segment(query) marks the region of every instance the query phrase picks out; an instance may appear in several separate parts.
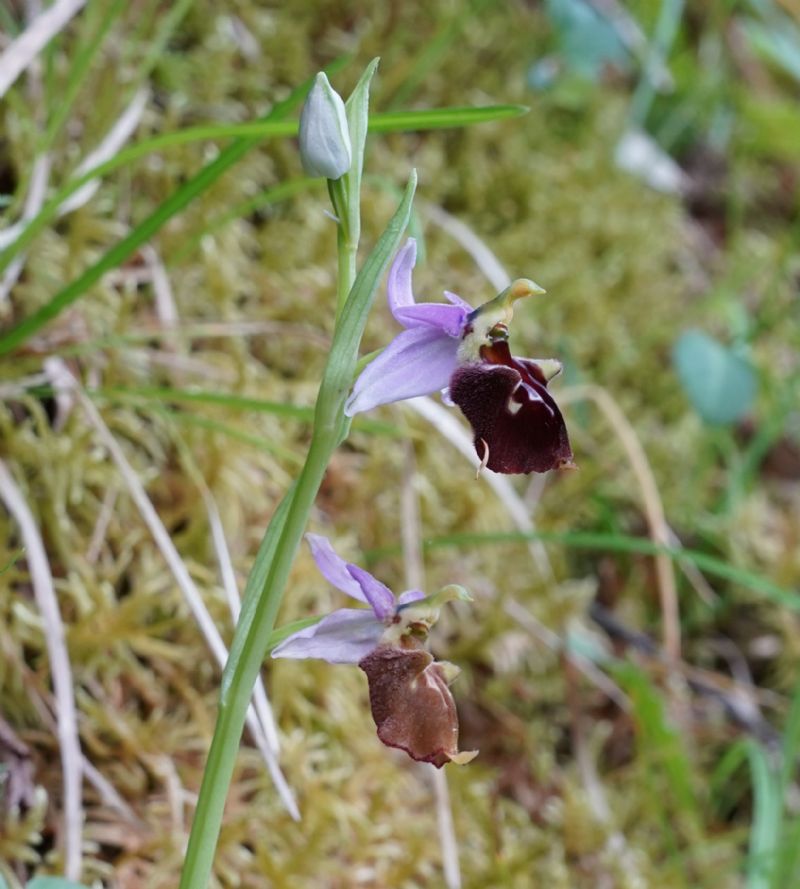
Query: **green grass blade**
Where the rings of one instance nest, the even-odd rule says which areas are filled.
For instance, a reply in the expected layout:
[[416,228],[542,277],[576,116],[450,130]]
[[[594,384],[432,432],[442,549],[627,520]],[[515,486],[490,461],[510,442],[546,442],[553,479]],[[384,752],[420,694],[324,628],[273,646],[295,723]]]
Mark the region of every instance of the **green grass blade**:
[[134,79],[134,84],[138,85],[147,79],[161,59],[171,37],[193,5],[194,0],[178,0],[169,5],[165,12],[157,14],[155,19],[158,24],[155,35],[148,40],[148,51],[139,68]]
[[655,766],[663,770],[666,777],[665,785],[673,798],[674,814],[684,819],[688,816],[696,828],[700,824],[699,809],[692,778],[692,769],[680,732],[671,723],[667,715],[663,699],[647,674],[633,663],[623,662],[611,667],[611,672],[631,697],[642,751],[652,758]]
[[52,116],[49,122],[43,142],[42,150],[48,150],[67,119],[98,51],[104,39],[116,20],[127,6],[125,0],[113,0],[102,13],[99,23],[76,53],[66,80],[66,87],[59,91]]
[[[313,421],[314,407],[289,404],[249,396],[202,390],[186,390],[167,387],[144,387],[110,387],[88,390],[88,394],[93,398],[120,401],[130,400],[213,405],[236,410],[270,414],[307,423]],[[353,426],[361,432],[392,438],[407,438],[407,432],[396,425],[358,415]],[[36,387],[32,392],[51,396],[55,393],[50,387]],[[255,436],[250,436],[243,441],[251,444]],[[231,434],[231,430],[225,427],[226,434]],[[292,453],[293,463],[297,457]]]
[[714,766],[709,782],[712,798],[714,802],[716,811],[724,818],[729,817],[741,800],[740,784],[737,774],[747,761],[749,740],[744,738],[734,741]]
[[268,653],[269,653],[282,642],[291,635],[299,631],[315,624],[319,623],[323,616],[313,616],[296,620],[273,630],[269,638]]
[[220,406],[233,409],[272,414],[286,418],[310,421],[313,417],[313,408],[272,401],[246,396],[211,391],[178,389],[169,387],[143,386],[139,387],[109,387],[92,391],[92,396],[113,399],[122,399],[129,398],[151,400],[162,402],[203,404]]
[[782,811],[782,800],[780,789],[766,751],[757,742],[750,742],[748,746],[748,757],[754,798],[747,867],[747,889],[778,889],[772,885],[778,839],[781,831]]
[[290,180],[266,189],[249,199],[212,218],[198,231],[191,236],[180,246],[162,259],[167,267],[181,263],[197,248],[206,236],[218,231],[231,222],[248,216],[252,213],[266,206],[270,206],[315,188],[321,188],[324,180],[303,178]]
[[[151,412],[159,415],[170,421],[220,434],[281,459],[296,469],[302,465],[302,461],[294,451],[273,443],[270,439],[235,427],[215,419],[180,410],[175,410],[159,403],[151,408]],[[90,397],[98,397],[98,392],[89,392]]]
[[121,264],[137,249],[151,238],[166,222],[182,210],[209,187],[251,147],[243,142],[236,145],[231,152],[220,155],[174,193],[149,216],[132,230],[130,234],[111,248],[95,263],[82,274],[56,294],[50,301],[24,320],[0,339],[0,355],[6,354],[24,342],[78,299],[107,272]]
[[[678,562],[685,561],[693,564],[707,573],[748,588],[777,603],[796,610],[800,610],[800,593],[788,590],[757,574],[737,567],[716,557],[695,550],[657,545],[646,539],[626,535],[585,532],[568,532],[564,533],[536,532],[503,532],[454,534],[429,539],[424,542],[425,548],[453,547],[466,547],[537,540],[562,544],[571,548],[650,555],[664,554]],[[371,552],[370,556],[374,558],[385,550]]]
[[11,558],[4,566],[0,567],[0,575],[4,574],[7,571],[14,566],[17,561],[24,555],[25,551],[24,547],[13,554]]
[[[230,145],[213,161],[204,167],[179,189],[141,225],[147,224],[163,208],[174,203],[176,207],[172,215],[196,197],[253,147],[269,136],[292,134],[297,128],[293,121],[268,120],[251,124],[219,128],[214,126],[192,128],[174,133],[163,134],[119,151],[114,157],[92,168],[70,182],[56,193],[22,231],[16,241],[0,253],[0,271],[6,268],[14,255],[28,247],[35,237],[55,218],[62,203],[85,184],[127,165],[140,158],[156,151],[181,145],[189,142],[220,138],[218,131],[222,129],[227,130],[226,136],[234,135],[244,137]],[[272,113],[277,115],[279,106]],[[254,131],[262,135],[253,136]],[[288,113],[288,108],[282,113]]]
[[784,889],[782,887],[797,886],[800,878],[800,819],[796,818],[788,821],[784,820],[780,842],[777,852],[777,859],[773,876],[773,889]]
[[[214,183],[261,140],[253,138],[238,140],[225,148],[219,155],[185,183],[121,241],[108,250],[102,257],[81,275],[56,294],[50,301],[0,338],[0,355],[6,354],[25,341],[79,298],[107,272],[121,263],[158,231],[162,226]],[[275,106],[267,117],[268,121],[279,120],[300,103],[311,84],[310,80],[290,94],[285,101]],[[4,252],[15,251],[24,245],[29,226],[14,245]],[[0,268],[5,257],[3,253],[0,257]]]
[[517,117],[526,114],[529,110],[526,106],[509,104],[479,107],[455,107],[436,109],[386,112],[373,115],[370,120],[370,133],[385,133],[415,131],[424,131],[445,128],[459,128],[487,122]]
[[[314,407],[289,404],[250,396],[213,391],[176,389],[169,387],[146,386],[136,387],[113,386],[86,390],[86,394],[93,399],[115,403],[133,402],[138,404],[157,403],[212,405],[238,411],[270,414],[304,423],[310,423],[314,416]],[[354,419],[353,428],[360,432],[390,438],[409,438],[408,430],[387,422],[360,415]],[[276,455],[289,458],[291,463],[296,463],[297,459],[294,453],[272,445],[267,447],[259,437],[236,430],[219,423],[214,428],[247,444],[256,445]],[[56,393],[51,386],[34,386],[27,391],[38,397],[53,397]],[[188,422],[211,422],[206,418],[178,412],[174,415]],[[142,334],[149,339],[151,334]]]
[[[139,142],[121,151],[113,158],[87,171],[81,178],[69,183],[53,200],[59,203],[91,179],[104,175],[152,153],[196,142],[215,141],[237,138],[264,140],[297,136],[299,121],[269,118],[250,122],[222,124],[208,123],[162,134]],[[392,133],[408,131],[422,131],[446,128],[456,128],[520,116],[528,112],[528,107],[520,105],[497,105],[478,107],[458,107],[377,113],[370,116],[368,127],[369,133]]]
[[[88,182],[126,166],[152,153],[190,143],[236,138],[244,141],[230,146],[211,164],[199,172],[199,178],[212,167],[222,171],[213,175],[212,182],[244,153],[265,139],[297,135],[297,121],[276,119],[283,116],[277,106],[268,119],[238,124],[206,124],[156,136],[119,151],[115,156],[70,181],[51,198],[20,234],[16,241],[0,253],[0,271],[4,270],[15,256],[30,244],[56,216],[61,204]],[[529,110],[523,105],[494,105],[483,108],[437,108],[425,111],[392,111],[370,117],[369,132],[390,133],[461,127],[520,115]],[[196,180],[191,180],[172,197],[178,201],[172,216],[197,196],[191,189]],[[181,203],[185,188],[188,194],[188,201]],[[209,182],[200,182],[201,191],[208,187]]]
[[287,448],[276,445],[263,436],[259,436],[231,426],[220,421],[180,411],[168,411],[170,418],[185,425],[192,426],[221,434],[227,437],[279,458],[289,465],[296,469],[302,465],[302,460],[292,451]]
[[784,794],[793,777],[800,749],[800,681],[797,682],[792,699],[789,713],[784,731],[782,745],[782,759],[780,784]]

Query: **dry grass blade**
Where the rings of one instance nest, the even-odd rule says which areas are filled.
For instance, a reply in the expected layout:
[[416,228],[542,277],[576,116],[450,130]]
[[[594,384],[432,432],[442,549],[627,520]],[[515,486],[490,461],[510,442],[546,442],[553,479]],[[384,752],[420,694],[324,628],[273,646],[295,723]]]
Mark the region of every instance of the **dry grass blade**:
[[[407,400],[407,404],[425,419],[476,468],[480,466],[480,461],[476,454],[471,436],[453,415],[452,413],[427,396]],[[528,509],[515,490],[507,477],[490,471],[485,471],[483,477],[504,505],[518,530],[528,533],[536,529],[530,517]],[[552,569],[544,545],[539,541],[531,541],[527,547],[541,575],[546,578],[552,577]]]
[[25,550],[34,594],[42,619],[56,702],[57,730],[62,765],[64,825],[64,850],[66,879],[79,880],[81,872],[81,837],[83,817],[82,802],[82,757],[79,738],[71,666],[65,640],[64,631],[47,556],[39,529],[23,495],[4,463],[0,460],[0,497],[18,525]]
[[[622,444],[629,462],[639,484],[646,519],[651,539],[657,545],[669,547],[671,536],[657,484],[645,452],[634,429],[613,397],[602,387],[594,385],[580,385],[561,391],[559,399],[562,404],[583,400],[590,400],[598,406]],[[663,624],[663,642],[666,656],[676,664],[681,658],[681,640],[680,617],[677,591],[672,561],[668,555],[662,553],[655,556],[656,569]]]
[[[140,90],[98,147],[85,157],[74,173],[78,176],[113,157],[130,137],[138,125],[147,102],[148,94],[147,90]],[[37,215],[44,205],[52,162],[49,154],[45,153],[36,158],[33,165],[31,182],[21,220],[0,233],[0,249],[4,249],[15,241],[27,223]],[[85,184],[60,205],[57,215],[62,216],[74,211],[88,202],[99,188],[100,181],[96,179]],[[26,255],[23,251],[13,259],[0,280],[0,303],[4,302],[17,281],[24,266]]]
[[[568,661],[576,668],[624,712],[631,712],[631,701],[618,685],[587,657],[575,651],[569,651]],[[552,651],[559,653],[565,649],[559,635],[534,618],[518,601],[511,599],[506,602],[505,607],[506,613],[534,638]]]
[[141,821],[132,809],[119,794],[116,789],[89,760],[84,757],[82,761],[84,774],[87,780],[97,791],[103,803],[114,810],[132,824],[137,826],[141,825]]
[[161,325],[165,328],[171,329],[178,336],[180,321],[171,285],[164,266],[155,248],[151,245],[145,245],[140,251],[146,263],[149,274],[146,279],[152,284],[155,301],[155,310]]
[[[82,391],[63,361],[53,358],[46,361],[45,365],[54,387],[73,391],[89,422],[111,455],[129,492],[152,536],[174,576],[189,608],[219,665],[223,668],[227,660],[228,652],[223,640],[201,597],[197,588],[137,475],[92,402]],[[299,820],[299,813],[292,793],[280,769],[255,710],[251,704],[247,717],[247,725],[264,759],[283,802],[294,819]]]
[[[416,463],[412,442],[406,442],[403,478],[403,485],[400,491],[400,512],[402,517],[403,545],[403,563],[406,586],[410,589],[425,589],[425,569],[422,562],[422,529],[419,513],[419,496],[415,485]],[[438,769],[431,765],[423,765],[424,780],[432,780],[434,796],[436,801],[436,822],[439,828],[439,842],[442,848],[442,861],[446,889],[461,889],[461,868],[458,861],[458,845],[447,783],[447,776],[443,769]]]
[[[405,582],[408,589],[425,589],[424,567],[422,555],[422,533],[418,494],[415,483],[416,463],[412,442],[405,442],[404,474],[400,502]],[[425,780],[432,778],[446,889],[461,889],[462,884],[457,841],[446,775],[444,771],[426,763],[422,768]]]
[[433,222],[437,224],[465,249],[475,261],[481,271],[493,287],[499,292],[506,288],[511,282],[511,278],[498,259],[485,243],[470,227],[435,204],[418,202],[423,210]]
[[[4,248],[14,241],[26,224],[38,214],[45,201],[52,165],[50,154],[45,151],[35,158],[32,165],[29,185],[20,220],[0,234],[0,249]],[[42,65],[36,59],[28,70],[27,99],[37,120],[41,125],[44,115],[43,102]],[[19,277],[24,265],[24,255],[19,255],[13,259],[0,279],[0,306],[4,303]],[[29,2],[26,7],[28,21],[33,21],[40,9],[39,5]]]
[[109,487],[105,493],[100,511],[86,553],[86,560],[88,564],[94,564],[100,555],[113,514],[118,494],[116,487]]
[[[578,685],[574,660],[565,655],[564,660],[565,675],[567,680],[567,703],[570,715],[571,742],[586,798],[596,823],[606,825],[612,822],[613,814],[603,784],[598,775],[595,761],[588,742],[589,734],[580,699],[580,689]],[[642,879],[635,856],[631,854],[626,838],[622,832],[611,827],[606,842],[606,850],[611,859],[618,858],[634,885],[642,883]],[[606,874],[598,874],[598,886],[606,884],[611,885]]]
[[677,664],[669,662],[666,656],[646,634],[631,629],[598,603],[594,603],[590,612],[592,618],[616,644],[636,651],[638,659],[647,666],[649,673],[653,676],[669,679],[677,673],[685,680],[687,688],[699,697],[720,702],[730,720],[760,740],[773,745],[777,743],[777,732],[762,714],[761,705],[785,709],[786,703],[782,697],[769,690],[760,688],[751,681],[750,677],[740,678],[727,676],[715,671],[695,667],[683,661]]
[[[74,172],[74,179],[79,178],[90,170],[108,161],[117,154],[137,128],[146,107],[149,96],[148,90],[142,89],[135,93],[134,97],[110,129],[103,140],[93,151],[86,155]],[[87,203],[97,191],[100,185],[99,179],[93,179],[82,186],[61,204],[57,215],[62,216],[74,211]]]
[[[26,223],[37,214],[44,204],[52,164],[49,154],[43,154],[36,158],[33,164],[30,185],[21,220],[0,234],[0,249],[13,242]],[[24,255],[19,255],[11,262],[0,280],[0,305],[6,301],[11,290],[17,281],[24,265]]]
[[70,20],[85,4],[86,0],[57,0],[54,4],[34,20],[19,37],[15,39],[0,57],[0,97],[2,97],[21,74],[33,61],[48,42],[65,27]]
[[[198,487],[205,505],[223,587],[233,622],[237,623],[241,608],[241,601],[235,572],[222,521],[216,501],[191,457],[188,448],[182,447],[190,474]],[[273,712],[261,677],[259,676],[253,691],[253,704],[270,748],[277,757],[279,751],[279,740]]]
[[[11,668],[19,675],[28,699],[42,723],[53,735],[57,735],[58,729],[56,713],[57,704],[53,697],[44,687],[38,675],[27,664],[20,660],[23,654],[5,649],[3,654],[8,657]],[[101,802],[110,809],[115,811],[131,825],[142,827],[142,822],[133,810],[112,785],[82,753],[82,763],[83,773],[87,780],[97,791]]]
[[458,843],[455,828],[446,772],[428,764],[425,770],[433,779],[433,786],[436,803],[437,822],[442,853],[446,889],[461,889],[462,881],[459,860]]
[[[427,397],[409,399],[406,403],[422,416],[474,466],[480,465],[470,434],[464,428],[448,411]],[[524,503],[506,477],[486,470],[483,476],[501,501],[518,530],[528,533],[534,530],[534,525]],[[507,613],[525,629],[554,651],[562,651],[564,646],[559,635],[543,625],[515,599],[509,599],[505,605]],[[591,662],[575,653],[569,653],[570,659],[586,678],[624,709],[628,708],[628,701],[618,686]],[[542,577],[551,580],[553,573],[544,545],[538,541],[533,541],[528,544],[529,551]]]
[[[193,458],[190,450],[178,435],[177,440],[189,473],[200,491],[208,516],[212,539],[220,569],[220,574],[233,622],[238,622],[241,603],[236,577],[221,518],[216,502]],[[145,245],[142,252],[150,272],[155,298],[156,311],[160,322],[167,329],[174,330],[175,338],[171,344],[176,350],[182,340],[179,334],[180,319],[169,277],[157,251],[150,245]],[[274,717],[261,676],[256,681],[253,693],[253,703],[267,743],[274,756],[279,754],[279,739]]]

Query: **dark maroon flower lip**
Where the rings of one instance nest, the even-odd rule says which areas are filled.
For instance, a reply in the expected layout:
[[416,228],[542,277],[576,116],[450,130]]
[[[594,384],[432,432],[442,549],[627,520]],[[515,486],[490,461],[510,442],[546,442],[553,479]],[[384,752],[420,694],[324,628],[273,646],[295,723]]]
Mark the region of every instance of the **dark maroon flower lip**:
[[533,360],[513,357],[505,339],[496,339],[491,344],[480,347],[480,360],[457,367],[450,381],[450,398],[460,408],[473,428],[476,451],[484,464],[493,471],[510,474],[522,474],[574,467],[573,457],[564,421],[559,408],[547,389],[547,377],[541,367]]
[[573,466],[572,455],[563,419],[547,389],[547,381],[560,367],[557,361],[538,362],[511,357],[506,345],[515,301],[546,292],[538,284],[524,277],[514,281],[499,294],[475,309],[456,295],[445,291],[449,303],[417,303],[413,294],[412,273],[416,258],[416,242],[410,238],[392,263],[387,286],[387,301],[394,317],[405,329],[360,373],[344,409],[348,417],[374,407],[447,389],[474,427],[476,449],[483,465],[499,473],[526,473]]
[[452,761],[461,764],[471,760],[476,753],[458,751],[458,718],[454,700],[450,691],[446,665],[435,661],[429,652],[407,641],[406,646],[380,645],[358,663],[368,678],[370,704],[379,739],[386,745],[402,750],[415,760],[430,763],[439,768]]

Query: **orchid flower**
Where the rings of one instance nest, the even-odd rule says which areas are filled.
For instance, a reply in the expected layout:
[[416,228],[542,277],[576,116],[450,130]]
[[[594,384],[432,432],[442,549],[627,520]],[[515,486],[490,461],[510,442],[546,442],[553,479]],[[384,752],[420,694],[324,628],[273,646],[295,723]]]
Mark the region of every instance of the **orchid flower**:
[[464,588],[453,585],[428,598],[419,590],[409,590],[396,597],[391,590],[362,568],[346,561],[336,554],[328,539],[319,535],[307,534],[306,538],[319,571],[334,586],[360,602],[368,604],[370,609],[341,608],[333,612],[314,625],[298,631],[278,645],[271,654],[275,658],[319,658],[335,664],[356,664],[367,674],[371,708],[380,739],[385,745],[403,749],[415,760],[431,763],[440,768],[449,761],[463,764],[471,760],[477,752],[458,752],[458,717],[449,685],[459,673],[458,668],[446,662],[437,662],[423,646],[431,626],[437,621],[441,604],[454,599],[470,599]]
[[529,279],[518,279],[497,297],[474,310],[456,294],[444,291],[449,303],[416,303],[412,288],[412,272],[416,258],[416,241],[410,238],[399,252],[389,272],[387,291],[388,303],[394,318],[406,328],[367,366],[356,381],[345,411],[348,416],[385,404],[446,389],[450,400],[458,405],[473,427],[475,448],[484,465],[493,471],[505,473],[545,472],[550,469],[571,468],[574,462],[563,418],[546,385],[561,369],[561,363],[553,359],[529,359],[512,357],[507,340],[515,300],[545,291]]

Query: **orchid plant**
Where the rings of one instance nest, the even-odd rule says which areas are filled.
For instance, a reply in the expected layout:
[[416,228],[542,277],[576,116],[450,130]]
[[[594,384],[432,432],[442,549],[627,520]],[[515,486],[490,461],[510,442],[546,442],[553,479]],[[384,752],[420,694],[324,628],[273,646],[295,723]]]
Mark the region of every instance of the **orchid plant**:
[[[507,342],[514,301],[544,291],[525,278],[475,310],[455,294],[446,293],[448,304],[415,302],[411,280],[417,247],[411,239],[399,250],[410,215],[417,177],[413,171],[398,208],[359,270],[357,260],[360,235],[360,191],[367,131],[369,86],[378,63],[370,63],[347,102],[342,101],[323,73],[314,78],[301,116],[299,134],[300,157],[307,175],[326,178],[337,230],[338,272],[333,339],[317,397],[311,442],[302,470],[273,515],[250,574],[221,686],[218,718],[201,786],[179,889],[200,889],[208,884],[225,803],[251,692],[267,653],[276,658],[321,658],[332,663],[356,664],[367,676],[371,709],[380,741],[436,766],[468,762],[476,753],[458,751],[458,721],[450,684],[459,671],[453,664],[436,661],[424,645],[444,602],[469,599],[465,589],[451,584],[430,597],[412,589],[397,595],[365,570],[340,558],[322,535],[305,535],[321,574],[333,585],[369,608],[342,608],[289,632],[273,630],[288,575],[331,456],[348,434],[352,415],[379,405],[440,390],[461,409],[473,427],[477,452],[486,468],[500,472],[525,473],[572,466],[572,456],[564,421],[546,385],[561,368],[557,361],[513,358]],[[405,329],[355,378],[361,339],[380,279],[396,254],[388,279],[389,308]]]

